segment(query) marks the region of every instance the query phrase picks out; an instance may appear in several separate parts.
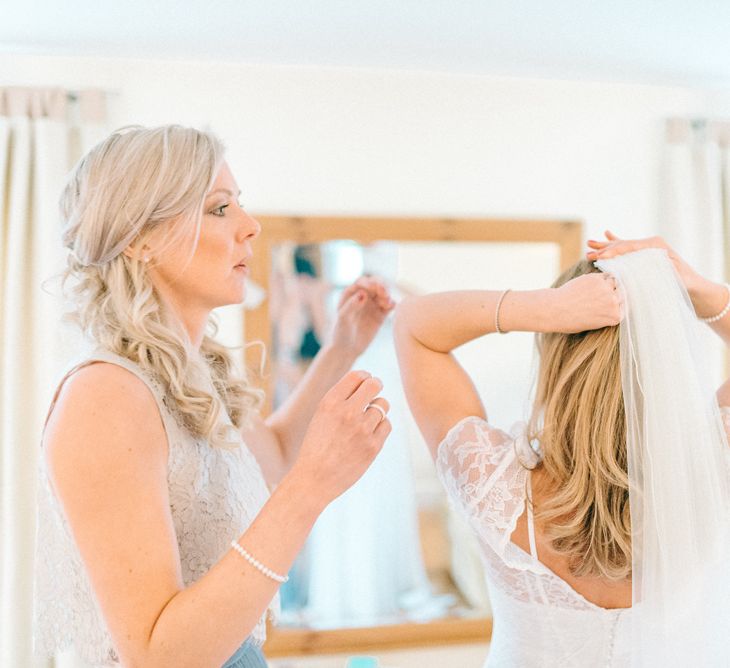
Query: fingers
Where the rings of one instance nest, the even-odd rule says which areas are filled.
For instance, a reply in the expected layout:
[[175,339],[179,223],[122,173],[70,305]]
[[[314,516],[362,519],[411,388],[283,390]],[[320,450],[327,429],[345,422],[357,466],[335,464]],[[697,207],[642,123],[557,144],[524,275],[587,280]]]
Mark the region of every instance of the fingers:
[[617,325],[622,321],[624,308],[623,299],[623,293],[618,289],[619,285],[617,279],[613,274],[605,273],[601,275],[604,280],[604,285],[609,286],[611,291],[607,305],[607,325]]
[[624,240],[619,238],[608,230],[604,233],[608,241],[589,240],[587,244],[592,250],[586,253],[587,259],[594,261],[600,259],[609,259],[627,253],[649,248],[660,248],[671,251],[664,239],[660,237],[654,237],[642,239]]
[[353,406],[356,411],[364,411],[370,402],[372,402],[382,390],[383,386],[382,382],[377,377],[370,377],[362,382],[352,394],[348,400]]
[[342,378],[328,393],[329,406],[333,408],[343,400],[352,407],[349,409],[350,419],[354,418],[358,421],[362,420],[363,428],[366,433],[374,433],[377,429],[381,422],[387,421],[387,414],[390,409],[390,404],[386,399],[377,396],[383,388],[382,382],[365,371],[351,371]]
[[625,313],[625,304],[623,291],[619,289],[619,283],[615,276],[611,275],[610,277],[613,284],[614,297],[615,301],[614,318],[613,324],[617,325],[623,321]]
[[594,259],[609,259],[624,254],[649,247],[647,243],[642,240],[620,240],[611,243],[605,247],[593,253],[597,257]]
[[394,307],[394,303],[390,297],[389,293],[383,283],[373,278],[368,278],[369,284],[368,288],[370,296],[381,309],[388,311]]
[[356,288],[344,302],[341,299],[341,304],[338,308],[339,314],[348,315],[355,312],[361,308],[367,299],[367,296],[365,292]]
[[378,302],[381,309],[388,311],[392,310],[395,306],[395,302],[390,295],[387,289],[383,284],[379,284],[379,295]]
[[350,296],[358,291],[362,291],[364,295],[372,299],[379,308],[386,311],[392,310],[395,305],[389,294],[387,289],[382,282],[375,278],[367,275],[360,277],[350,286],[344,291],[339,303],[341,307]]
[[387,414],[390,408],[389,402],[385,399],[381,397],[376,397],[375,399],[368,403],[364,411],[366,423],[366,428],[369,431],[375,431],[382,421],[387,420]]
[[562,288],[568,288],[570,308],[570,312],[576,315],[575,329],[569,329],[574,332],[593,330],[616,325],[622,321],[623,295],[616,277],[609,273],[600,272],[582,275],[565,284]]
[[381,444],[383,443],[392,430],[392,425],[390,421],[386,418],[381,421],[377,426],[374,432],[374,436],[379,440]]
[[595,249],[601,249],[605,248],[610,245],[614,242],[621,241],[618,237],[609,230],[605,230],[604,234],[607,240],[608,241],[588,239],[587,245]]
[[362,385],[364,383],[372,378],[371,374],[362,370],[351,371],[344,375],[327,393],[332,400],[337,401],[345,401],[351,398]]
[[587,252],[587,256],[589,260],[608,259],[626,253],[631,252],[640,248],[635,241],[616,241],[612,242],[595,242],[602,245],[593,246],[596,250]]
[[360,289],[360,286],[356,283],[352,284],[343,290],[338,303],[338,310],[344,306]]

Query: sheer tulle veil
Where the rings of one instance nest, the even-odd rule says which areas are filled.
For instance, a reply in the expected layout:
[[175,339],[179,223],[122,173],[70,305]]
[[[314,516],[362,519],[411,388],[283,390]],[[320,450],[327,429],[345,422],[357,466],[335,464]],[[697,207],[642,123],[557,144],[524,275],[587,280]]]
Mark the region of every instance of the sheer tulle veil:
[[704,371],[700,326],[686,291],[664,249],[648,249],[596,262],[596,267],[615,276],[624,298],[626,313],[620,327],[622,379],[627,421],[627,440],[632,537],[633,610],[632,615],[632,666],[730,666],[730,454],[713,387]]

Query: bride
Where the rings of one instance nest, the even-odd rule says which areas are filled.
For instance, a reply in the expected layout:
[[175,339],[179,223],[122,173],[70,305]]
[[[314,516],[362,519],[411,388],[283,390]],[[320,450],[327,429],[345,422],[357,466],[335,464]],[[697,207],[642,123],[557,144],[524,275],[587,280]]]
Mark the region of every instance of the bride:
[[[698,317],[730,343],[730,288],[703,278],[659,238],[624,241],[607,232],[607,241],[591,241],[586,259],[569,268],[550,289],[529,291],[460,291],[406,299],[396,310],[395,336],[399,362],[409,404],[451,500],[464,515],[479,541],[494,611],[494,625],[487,666],[633,666],[728,665],[730,658],[728,584],[728,452],[726,431],[730,433],[730,380],[714,396],[701,372]],[[536,331],[540,363],[534,407],[529,422],[507,433],[492,425],[469,376],[451,354],[456,347],[485,334]]]

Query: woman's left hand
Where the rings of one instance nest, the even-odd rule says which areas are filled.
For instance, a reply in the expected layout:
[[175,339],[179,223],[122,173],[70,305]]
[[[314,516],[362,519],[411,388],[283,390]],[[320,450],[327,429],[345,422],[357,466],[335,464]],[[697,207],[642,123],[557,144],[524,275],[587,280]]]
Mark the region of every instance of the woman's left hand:
[[588,246],[592,249],[586,253],[587,259],[592,261],[604,259],[608,259],[628,253],[649,248],[658,248],[666,251],[686,289],[690,294],[707,282],[700,274],[685,261],[678,254],[663,238],[658,236],[642,239],[631,239],[627,240],[621,239],[608,230],[604,232],[607,241],[597,240],[588,240]]
[[334,327],[331,344],[335,348],[357,356],[363,353],[374,338],[387,316],[393,309],[395,305],[384,285],[376,279],[368,276],[364,276],[344,290],[338,305],[337,318]]

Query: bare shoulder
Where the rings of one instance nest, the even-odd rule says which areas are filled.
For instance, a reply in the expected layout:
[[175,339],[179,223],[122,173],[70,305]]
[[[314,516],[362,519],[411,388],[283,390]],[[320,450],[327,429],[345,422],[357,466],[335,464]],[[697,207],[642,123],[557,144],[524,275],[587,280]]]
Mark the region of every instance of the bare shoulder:
[[145,383],[133,373],[112,363],[99,362],[77,369],[62,386],[48,421],[43,441],[51,486],[62,508],[98,601],[124,665],[142,665],[152,629],[165,603],[183,588],[178,548],[170,506],[167,478],[167,437],[155,397]]
[[148,465],[156,461],[165,462],[167,454],[167,438],[156,401],[146,384],[133,373],[114,363],[94,362],[77,370],[68,377],[61,387],[47,423],[43,441],[45,456],[54,471],[80,472],[88,466],[93,468],[104,463],[118,462],[123,453],[139,455]]

